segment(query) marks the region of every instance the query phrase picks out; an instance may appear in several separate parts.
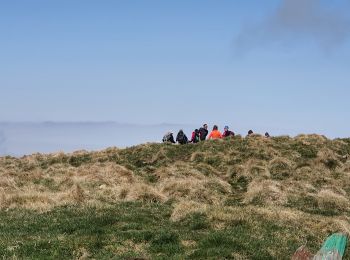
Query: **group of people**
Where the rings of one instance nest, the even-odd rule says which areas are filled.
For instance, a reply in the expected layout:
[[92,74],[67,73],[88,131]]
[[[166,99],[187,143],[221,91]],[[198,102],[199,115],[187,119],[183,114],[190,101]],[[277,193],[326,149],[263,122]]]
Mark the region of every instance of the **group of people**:
[[[195,129],[192,133],[191,139],[189,140],[187,136],[185,134],[183,130],[179,130],[175,140],[172,132],[169,132],[164,135],[163,140],[164,143],[176,143],[176,142],[180,144],[195,143],[206,140],[207,139],[219,139],[223,138],[232,137],[236,134],[232,131],[230,131],[228,126],[224,126],[224,130],[222,133],[218,130],[218,126],[216,125],[213,126],[213,130],[209,133],[207,124],[204,124],[201,128],[197,129]],[[248,136],[252,135],[254,131],[250,130],[248,132]],[[270,136],[266,131],[265,136],[266,137],[270,137]]]

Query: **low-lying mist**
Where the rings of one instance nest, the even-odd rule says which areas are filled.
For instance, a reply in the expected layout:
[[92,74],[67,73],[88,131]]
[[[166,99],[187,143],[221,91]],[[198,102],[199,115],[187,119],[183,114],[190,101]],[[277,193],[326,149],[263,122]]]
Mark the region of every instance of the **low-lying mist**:
[[113,146],[121,148],[148,142],[160,142],[165,132],[172,130],[176,134],[179,129],[183,129],[189,135],[195,126],[170,124],[148,125],[121,124],[112,122],[102,123],[53,123],[0,123],[0,156],[8,155],[19,156],[40,152],[41,153],[48,153],[61,151],[66,152],[72,152],[76,150],[98,150]]

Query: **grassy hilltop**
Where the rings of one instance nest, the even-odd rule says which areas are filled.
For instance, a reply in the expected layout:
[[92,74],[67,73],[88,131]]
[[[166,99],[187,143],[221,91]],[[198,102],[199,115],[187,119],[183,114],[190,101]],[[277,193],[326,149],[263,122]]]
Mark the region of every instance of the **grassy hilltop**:
[[[305,244],[314,252],[319,249],[324,239],[334,231],[350,232],[350,139],[330,140],[318,135],[302,135],[295,138],[285,137],[264,138],[260,136],[209,141],[188,145],[146,144],[124,149],[111,148],[98,152],[79,151],[72,154],[36,154],[20,158],[0,157],[0,255],[7,259],[39,258],[44,259],[242,259],[289,259],[298,247]],[[344,258],[350,259],[349,249]]]

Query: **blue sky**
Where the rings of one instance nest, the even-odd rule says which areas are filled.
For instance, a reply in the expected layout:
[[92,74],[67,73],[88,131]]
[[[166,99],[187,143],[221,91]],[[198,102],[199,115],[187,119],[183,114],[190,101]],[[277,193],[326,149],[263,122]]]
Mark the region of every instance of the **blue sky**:
[[346,12],[350,6],[349,0],[326,1],[322,0],[310,0],[308,5],[302,0],[251,0],[193,1],[189,0],[167,1],[126,1],[58,0],[0,1],[0,88],[1,92],[0,121],[113,121],[145,124],[170,123],[200,124],[204,122],[230,125],[233,129],[262,131],[269,130],[276,134],[321,133],[332,137],[349,135],[350,57],[349,16]]

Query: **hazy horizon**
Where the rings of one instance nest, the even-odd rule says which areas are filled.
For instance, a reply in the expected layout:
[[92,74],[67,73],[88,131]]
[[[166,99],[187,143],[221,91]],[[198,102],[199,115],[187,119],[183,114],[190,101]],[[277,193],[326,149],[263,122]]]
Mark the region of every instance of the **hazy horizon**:
[[[114,147],[123,148],[150,142],[160,142],[164,134],[168,131],[172,131],[175,136],[180,128],[184,130],[189,139],[194,128],[198,128],[202,125],[180,124],[166,123],[147,125],[129,123],[129,124],[114,122],[15,122],[0,122],[0,156],[10,155],[13,156],[20,156],[38,153],[71,152],[78,150],[86,150],[93,151],[105,149],[109,147]],[[229,128],[237,134],[245,136],[248,130],[253,129],[255,133],[264,134],[264,131],[268,131],[272,136],[283,135],[295,136],[299,134],[325,134],[318,132],[289,132],[285,129],[268,129],[250,128],[241,126]],[[345,137],[347,136],[333,136],[325,135],[330,138]],[[225,125],[219,125],[221,131]],[[212,127],[211,123],[208,127]]]
[[160,142],[165,132],[173,129],[174,132],[181,128],[189,130],[192,126],[163,124],[157,125],[138,125],[114,123],[100,123],[96,122],[82,123],[80,122],[76,123],[72,122],[68,123],[52,122],[48,123],[43,122],[31,123],[26,122],[8,123],[4,123],[0,122],[0,156],[8,155],[19,156],[35,153],[72,152],[79,150],[99,150],[114,146],[122,148],[149,142]]

